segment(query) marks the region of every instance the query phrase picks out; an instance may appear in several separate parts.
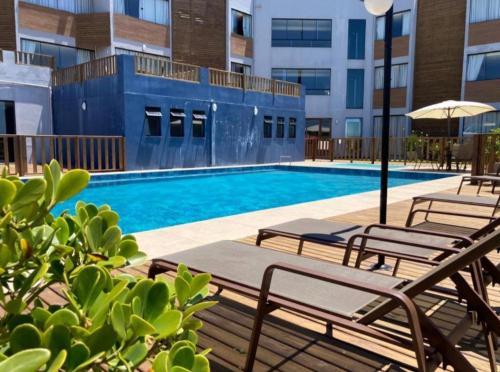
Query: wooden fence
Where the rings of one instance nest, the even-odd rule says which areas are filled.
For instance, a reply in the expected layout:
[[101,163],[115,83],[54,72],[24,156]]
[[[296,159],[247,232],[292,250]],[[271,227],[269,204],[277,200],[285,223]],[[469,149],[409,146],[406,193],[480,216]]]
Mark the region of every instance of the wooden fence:
[[117,66],[116,57],[115,55],[98,59],[97,59],[81,64],[58,70],[53,71],[52,76],[52,81],[54,86],[58,86],[75,83],[80,83],[84,81],[117,74]]
[[81,136],[59,135],[0,135],[0,168],[7,167],[9,174],[17,174],[21,175],[43,173],[43,165],[49,163],[52,159],[56,159],[64,169],[68,170],[78,168],[96,172],[121,171],[125,170],[125,142],[124,137],[116,136]]
[[163,58],[158,58],[142,56],[135,56],[135,71],[139,74],[157,76],[170,79],[194,82],[200,82],[200,67],[193,65],[169,61]]
[[209,81],[210,85],[239,89],[243,90],[254,91],[278,95],[283,95],[299,97],[301,92],[301,86],[298,84],[270,79],[227,71],[210,68],[209,71]]

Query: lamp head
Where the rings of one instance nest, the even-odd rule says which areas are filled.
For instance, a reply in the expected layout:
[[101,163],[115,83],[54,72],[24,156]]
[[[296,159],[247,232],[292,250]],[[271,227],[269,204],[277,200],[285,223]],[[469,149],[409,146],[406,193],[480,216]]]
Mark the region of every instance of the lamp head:
[[385,14],[391,7],[392,6],[394,1],[392,0],[364,0],[364,5],[368,12],[376,16],[381,16]]

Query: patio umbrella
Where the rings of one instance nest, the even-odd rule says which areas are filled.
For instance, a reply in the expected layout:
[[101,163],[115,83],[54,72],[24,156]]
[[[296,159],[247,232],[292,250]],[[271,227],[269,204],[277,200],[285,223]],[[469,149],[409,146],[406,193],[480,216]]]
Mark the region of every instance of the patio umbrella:
[[418,119],[447,119],[448,127],[448,136],[451,136],[451,118],[458,118],[474,116],[491,111],[495,111],[495,108],[489,105],[477,102],[459,101],[448,100],[440,103],[428,106],[406,114],[406,116],[410,117],[415,120]]

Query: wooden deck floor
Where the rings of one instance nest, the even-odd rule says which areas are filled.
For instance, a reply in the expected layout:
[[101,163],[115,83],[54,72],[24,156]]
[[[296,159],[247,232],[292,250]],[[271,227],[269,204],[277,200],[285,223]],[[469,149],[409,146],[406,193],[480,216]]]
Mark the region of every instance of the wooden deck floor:
[[[334,330],[334,339],[323,335],[324,326],[321,322],[280,310],[267,317],[260,342],[255,370],[300,371],[342,371],[405,370],[414,366],[413,353],[408,351],[384,344],[379,341],[356,337],[350,331]],[[203,312],[198,316],[204,321],[204,326],[200,333],[200,347],[213,349],[209,357],[214,371],[238,370],[243,366],[250,336],[256,302],[226,291],[218,298],[220,303],[212,309]],[[430,294],[418,297],[419,304],[445,332],[465,310],[463,305]],[[478,370],[489,371],[482,335],[478,330],[471,330],[460,345],[464,354]],[[302,254],[336,262],[341,262],[344,250],[328,248],[313,244],[306,244]],[[337,217],[333,220],[367,225],[378,221],[378,209],[374,208]],[[410,206],[410,200],[389,205],[388,223],[403,226]],[[296,252],[296,243],[286,239],[276,238],[263,242],[263,249],[274,249],[290,252]],[[401,263],[398,277],[416,278],[429,268],[413,264]],[[397,321],[400,314],[395,313],[391,320],[380,325],[398,332],[405,329]],[[498,286],[488,288],[492,305],[500,309],[500,293]],[[43,295],[47,302],[58,302],[60,298],[56,291]],[[147,274],[147,265],[126,270],[133,274]],[[470,225],[475,221],[460,221],[451,218],[449,222],[455,224],[466,223]],[[500,254],[493,253],[490,258],[496,263],[500,262]],[[255,235],[242,240],[251,244],[255,243]],[[366,260],[363,267],[370,265],[374,261]],[[500,367],[500,350],[497,354],[497,361]],[[474,189],[469,187],[464,191],[472,193]],[[148,366],[144,365],[141,369],[148,370]],[[472,212],[471,208],[466,208],[467,212]]]

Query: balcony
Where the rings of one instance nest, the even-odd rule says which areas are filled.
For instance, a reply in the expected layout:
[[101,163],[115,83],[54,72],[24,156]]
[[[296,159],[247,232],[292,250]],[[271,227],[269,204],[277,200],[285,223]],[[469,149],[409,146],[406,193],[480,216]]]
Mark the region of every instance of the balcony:
[[29,3],[40,6],[77,14],[84,13],[93,13],[94,9],[92,0],[74,0],[70,1],[66,0],[21,0],[24,2]]

